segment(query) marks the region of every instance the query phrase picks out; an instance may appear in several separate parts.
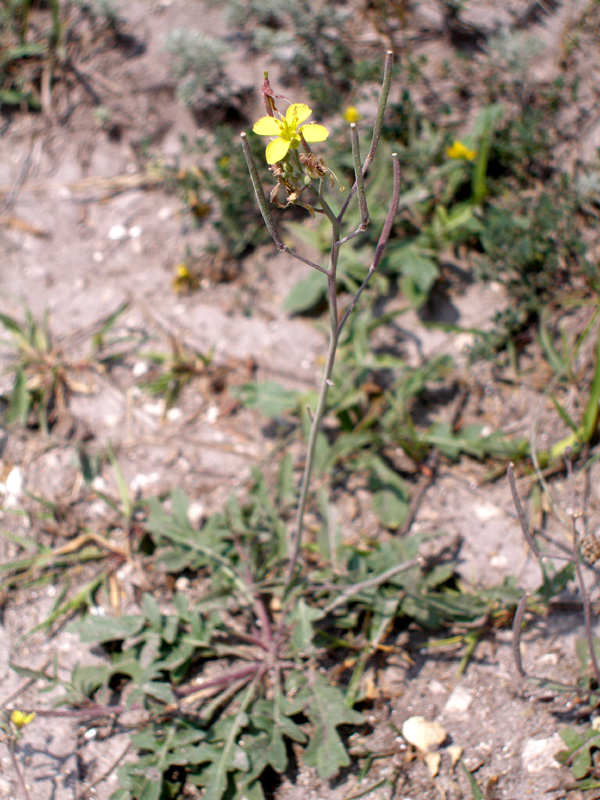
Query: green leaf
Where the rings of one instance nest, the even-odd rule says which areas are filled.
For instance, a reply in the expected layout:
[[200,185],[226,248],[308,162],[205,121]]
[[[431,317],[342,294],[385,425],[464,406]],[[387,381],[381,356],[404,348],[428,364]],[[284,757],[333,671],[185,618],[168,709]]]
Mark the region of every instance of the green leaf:
[[27,380],[24,372],[20,366],[16,371],[10,402],[6,415],[6,420],[8,424],[16,423],[25,427],[31,407],[32,398],[27,386]]
[[285,310],[293,314],[297,314],[308,311],[314,308],[325,299],[327,290],[327,281],[326,276],[312,268],[306,277],[296,283],[286,298],[284,305]]
[[140,632],[145,624],[144,617],[127,615],[116,618],[88,615],[80,620],[76,620],[68,626],[68,630],[79,634],[81,641],[85,643],[103,643],[115,640],[123,640]]
[[432,287],[439,276],[439,270],[435,261],[421,252],[417,244],[405,244],[388,246],[385,259],[386,271],[401,274],[400,285],[403,293],[411,304],[417,308],[421,307],[427,300]]
[[262,414],[270,418],[275,418],[293,410],[298,404],[298,395],[296,391],[286,389],[276,382],[272,381],[266,381],[259,383],[248,383],[242,386],[235,394],[245,406],[259,410]]
[[176,699],[170,685],[164,682],[156,681],[149,681],[142,686],[143,690],[145,694],[156,699],[165,704],[171,704],[176,702]]
[[154,767],[149,767],[139,762],[135,764],[125,764],[118,770],[118,774],[121,792],[126,792],[128,793],[120,796],[126,798],[129,796],[138,800],[160,800],[163,784],[163,777],[159,770]]
[[279,469],[277,481],[277,499],[278,505],[284,508],[291,506],[294,501],[296,493],[293,468],[293,458],[289,452],[283,456]]
[[321,779],[332,779],[341,768],[350,765],[350,758],[336,730],[339,725],[356,725],[364,722],[364,715],[346,706],[344,694],[339,688],[329,685],[323,677],[317,673],[312,673],[310,681],[310,698],[305,711],[314,727],[313,733],[304,755],[304,764],[315,767]]
[[204,800],[220,800],[227,787],[228,781],[228,774],[232,772],[248,772],[250,768],[250,761],[246,752],[236,743],[242,729],[248,725],[248,717],[245,710],[251,701],[256,690],[256,686],[254,682],[250,684],[241,702],[241,707],[235,717],[228,717],[219,721],[213,728],[215,737],[222,738],[222,743],[201,745],[198,749],[200,756],[200,761],[210,761],[209,766],[203,770],[199,776],[193,779],[194,783],[205,787]]
[[158,604],[154,597],[150,593],[145,593],[142,600],[142,610],[145,618],[153,631],[160,631],[162,627],[162,615]]
[[473,800],[485,800],[484,796],[481,791],[473,775],[467,768],[461,758],[460,763],[462,768],[466,776],[470,786]]
[[290,614],[289,619],[290,623],[294,625],[294,631],[292,637],[293,643],[300,653],[305,654],[312,653],[314,632],[312,623],[324,617],[324,611],[320,609],[309,606],[303,598],[300,598]]
[[372,496],[372,506],[380,522],[386,527],[390,529],[395,529],[400,527],[406,518],[410,507],[409,501],[406,495],[401,493],[396,489],[386,489],[374,493]]
[[577,779],[581,779],[587,776],[591,767],[591,757],[590,748],[587,746],[574,757],[571,763],[571,769],[573,776]]

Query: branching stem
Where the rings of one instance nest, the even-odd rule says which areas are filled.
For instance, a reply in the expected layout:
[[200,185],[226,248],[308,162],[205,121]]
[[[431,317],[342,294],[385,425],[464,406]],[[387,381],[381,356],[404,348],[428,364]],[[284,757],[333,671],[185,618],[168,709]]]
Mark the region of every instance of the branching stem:
[[[287,251],[303,262],[326,275],[330,322],[328,351],[316,408],[310,419],[310,429],[294,529],[292,533],[286,581],[288,587],[294,579],[302,540],[304,521],[318,435],[327,406],[328,391],[331,385],[339,337],[344,325],[379,264],[391,232],[399,204],[401,181],[401,174],[397,153],[392,155],[393,189],[391,204],[367,275],[340,321],[338,315],[337,288],[337,271],[340,248],[345,243],[366,229],[369,219],[364,181],[364,177],[374,157],[382,131],[384,116],[390,90],[393,54],[387,51],[382,86],[370,148],[363,164],[361,162],[358,132],[355,124],[351,125],[350,129],[355,178],[354,184],[338,214],[333,211],[324,196],[325,178],[321,177],[317,187],[311,183],[306,186],[315,198],[315,210],[325,215],[331,225],[331,248],[328,267],[324,268],[290,251],[277,232],[246,136],[242,133],[242,145],[258,204],[265,223],[279,251]],[[355,193],[358,198],[360,221],[358,228],[343,238],[341,236],[341,225],[350,203]],[[265,607],[256,609],[269,647],[273,644]],[[302,171],[302,164],[295,149],[292,154],[297,169]],[[310,150],[303,139],[303,144],[310,155]]]

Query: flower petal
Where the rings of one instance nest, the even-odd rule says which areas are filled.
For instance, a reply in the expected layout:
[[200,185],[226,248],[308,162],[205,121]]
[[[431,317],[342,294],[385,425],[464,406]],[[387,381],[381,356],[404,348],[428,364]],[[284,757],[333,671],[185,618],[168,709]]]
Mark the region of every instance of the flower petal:
[[268,164],[271,165],[282,160],[286,156],[292,142],[281,138],[277,138],[268,144],[266,150],[266,159]]
[[312,114],[312,110],[306,104],[293,103],[288,108],[286,112],[286,121],[289,125],[294,127],[303,122]]
[[260,135],[277,136],[280,134],[281,128],[281,124],[274,117],[266,116],[258,120],[253,127],[253,132]]
[[302,134],[307,142],[318,142],[326,140],[330,132],[323,126],[318,124],[311,123],[301,126],[302,127],[297,131]]

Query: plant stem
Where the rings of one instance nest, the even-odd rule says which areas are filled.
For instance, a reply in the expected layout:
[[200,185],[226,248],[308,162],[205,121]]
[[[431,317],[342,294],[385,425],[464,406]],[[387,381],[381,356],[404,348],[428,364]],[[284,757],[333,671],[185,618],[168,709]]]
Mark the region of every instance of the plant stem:
[[12,765],[16,773],[18,785],[23,797],[23,800],[30,800],[30,795],[18,762],[15,751],[15,743],[12,737],[9,742],[9,753]]
[[338,330],[337,305],[337,285],[336,276],[339,253],[340,223],[322,197],[322,185],[318,194],[323,209],[332,224],[332,247],[327,275],[330,323],[329,343],[327,357],[322,379],[317,406],[312,420],[297,512],[295,528],[292,539],[290,556],[286,580],[288,586],[293,578],[298,559],[302,536],[305,511],[313,465],[316,443],[321,423],[327,404],[327,398],[334,366],[339,335]]

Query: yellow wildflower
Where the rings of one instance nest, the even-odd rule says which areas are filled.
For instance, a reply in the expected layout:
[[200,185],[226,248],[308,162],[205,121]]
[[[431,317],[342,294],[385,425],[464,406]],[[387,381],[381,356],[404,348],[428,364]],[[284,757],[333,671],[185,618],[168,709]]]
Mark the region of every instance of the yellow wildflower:
[[447,156],[452,159],[473,161],[477,156],[477,151],[466,147],[462,142],[455,140],[452,145],[446,149]]
[[351,105],[344,110],[343,117],[347,123],[355,123],[359,121],[362,117],[362,116],[356,107]]
[[13,710],[11,714],[10,720],[15,726],[18,730],[27,725],[35,718],[36,714],[34,712],[27,714],[21,711],[17,710]]
[[311,109],[304,104],[294,103],[288,107],[284,118],[279,119],[273,116],[265,116],[258,120],[253,127],[253,132],[259,135],[277,137],[268,144],[266,150],[266,160],[269,165],[282,161],[290,149],[297,149],[301,141],[301,134],[307,143],[324,141],[329,135],[328,129],[321,125],[312,123],[300,125],[313,113]]

